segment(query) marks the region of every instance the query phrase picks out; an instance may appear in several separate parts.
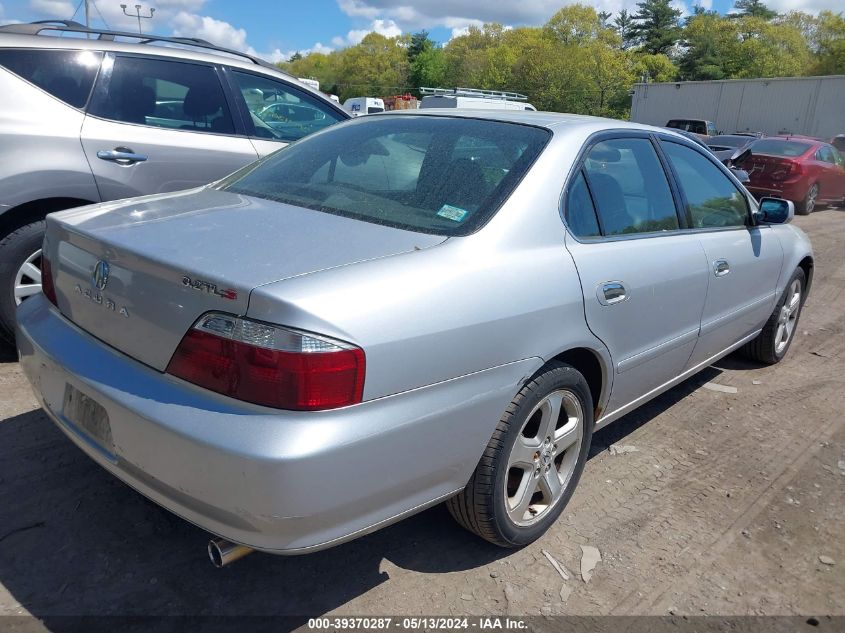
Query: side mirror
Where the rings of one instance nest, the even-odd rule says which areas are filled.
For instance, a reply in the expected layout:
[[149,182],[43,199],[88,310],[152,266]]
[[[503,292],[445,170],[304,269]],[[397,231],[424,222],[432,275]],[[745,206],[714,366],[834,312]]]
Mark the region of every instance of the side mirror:
[[750,178],[748,172],[744,170],[740,169],[731,168],[731,171],[740,183],[745,184],[750,183]]
[[785,224],[793,221],[795,210],[793,201],[776,198],[765,197],[760,200],[757,216],[760,222],[770,224]]

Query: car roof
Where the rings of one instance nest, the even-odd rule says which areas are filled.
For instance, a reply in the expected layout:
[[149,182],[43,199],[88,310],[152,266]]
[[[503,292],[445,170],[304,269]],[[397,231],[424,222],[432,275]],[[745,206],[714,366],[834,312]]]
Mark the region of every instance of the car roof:
[[65,37],[54,35],[30,35],[7,32],[0,32],[0,48],[30,48],[60,50],[86,50],[130,53],[139,55],[198,61],[215,64],[222,64],[262,74],[273,76],[295,83],[297,87],[318,96],[324,100],[329,100],[325,95],[300,81],[295,77],[269,64],[263,65],[255,62],[248,58],[210,49],[201,49],[187,45],[182,46],[174,44],[154,43],[149,44],[101,39],[89,39],[77,36]]
[[647,131],[684,138],[675,131],[660,127],[614,119],[575,114],[540,111],[479,109],[465,108],[428,108],[412,110],[398,110],[369,115],[370,117],[425,116],[480,119],[529,125],[555,130],[579,128],[592,128],[596,131],[611,129],[626,129]]

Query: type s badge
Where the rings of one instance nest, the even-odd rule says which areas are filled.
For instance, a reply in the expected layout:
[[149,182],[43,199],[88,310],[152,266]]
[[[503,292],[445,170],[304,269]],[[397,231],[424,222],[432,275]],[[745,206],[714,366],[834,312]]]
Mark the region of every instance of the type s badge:
[[231,288],[225,289],[218,289],[217,285],[210,282],[184,275],[182,279],[182,284],[187,287],[203,292],[214,295],[227,300],[237,300],[237,291]]

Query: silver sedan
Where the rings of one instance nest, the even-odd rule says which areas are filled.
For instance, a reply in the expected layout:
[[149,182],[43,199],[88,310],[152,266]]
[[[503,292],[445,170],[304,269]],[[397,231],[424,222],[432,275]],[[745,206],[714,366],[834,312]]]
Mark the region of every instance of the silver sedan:
[[221,538],[211,548],[220,565],[252,549],[285,554],[318,550],[358,536],[445,500],[459,524],[497,545],[516,548],[536,540],[560,516],[584,469],[593,432],[738,348],[761,363],[777,363],[788,351],[813,276],[813,255],[806,235],[789,223],[794,212],[791,202],[764,198],[759,204],[710,153],[672,131],[604,119],[533,112],[431,111],[368,116],[321,131],[208,187],[93,206],[49,215],[43,253],[44,293],[19,307],[18,343],[23,366],[47,414],[89,457],[154,501]]

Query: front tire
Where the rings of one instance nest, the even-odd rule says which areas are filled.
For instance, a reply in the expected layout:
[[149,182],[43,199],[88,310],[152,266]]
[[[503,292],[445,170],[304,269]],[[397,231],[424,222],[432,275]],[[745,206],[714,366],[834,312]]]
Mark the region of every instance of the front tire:
[[26,299],[41,292],[40,256],[46,222],[42,220],[22,226],[0,240],[0,339],[5,339],[10,343],[14,343],[15,314],[17,306]]
[[522,388],[504,413],[471,479],[462,492],[447,501],[447,507],[454,518],[466,529],[499,546],[513,548],[524,546],[539,538],[556,520],[571,497],[585,465],[592,437],[593,421],[593,405],[590,390],[584,377],[572,367],[564,363],[554,362],[547,365]]
[[803,269],[798,268],[793,274],[768,321],[758,336],[743,347],[743,353],[751,359],[767,364],[775,364],[781,361],[785,356],[794,339],[805,297],[806,277]]

